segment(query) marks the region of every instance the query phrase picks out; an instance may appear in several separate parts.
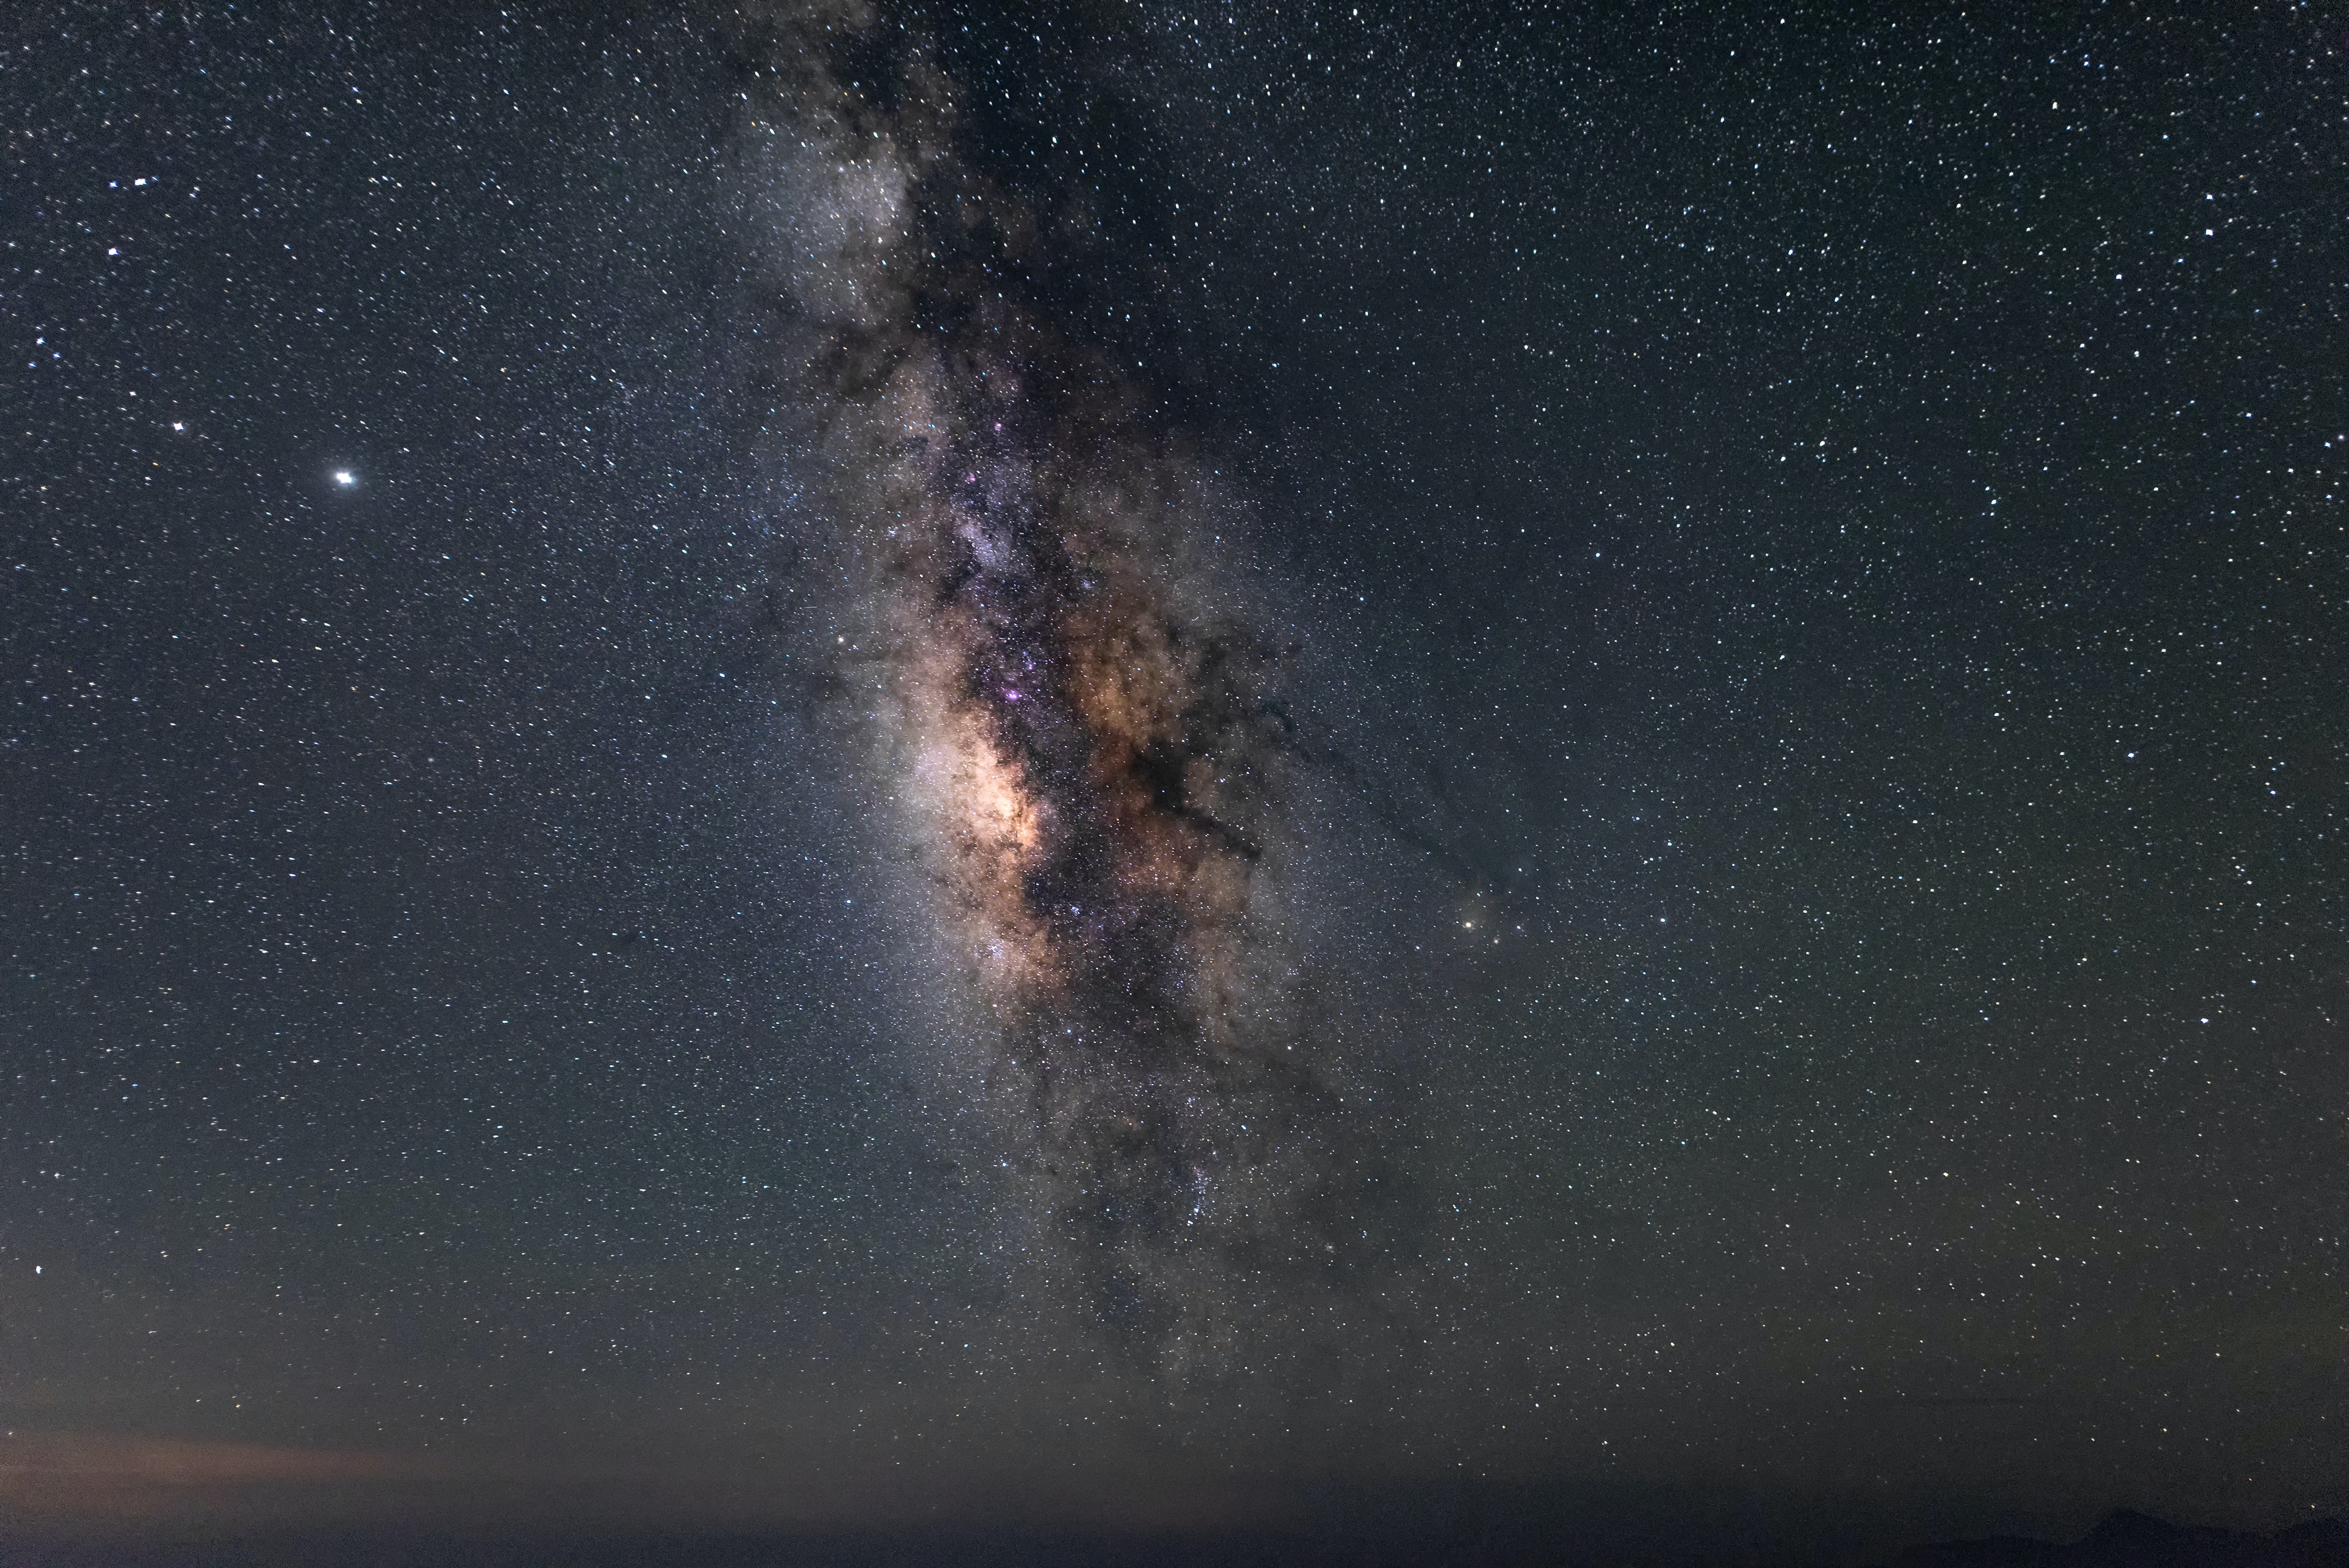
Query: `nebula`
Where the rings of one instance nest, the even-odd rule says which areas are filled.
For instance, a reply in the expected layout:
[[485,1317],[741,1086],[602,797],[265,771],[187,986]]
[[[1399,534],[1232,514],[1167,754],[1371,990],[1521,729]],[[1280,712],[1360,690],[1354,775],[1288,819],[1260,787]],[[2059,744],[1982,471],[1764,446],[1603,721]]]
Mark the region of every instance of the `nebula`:
[[939,1087],[983,1134],[959,1158],[999,1173],[999,1220],[1110,1337],[1164,1366],[1201,1366],[1221,1355],[1278,1275],[1289,1298],[1301,1274],[1342,1282],[1378,1246],[1362,1099],[1335,1004],[1316,991],[1306,877],[1314,771],[1293,713],[1297,653],[1251,565],[1249,509],[1195,436],[1174,426],[1139,376],[1035,295],[1051,249],[1090,243],[1084,204],[1011,192],[968,141],[959,88],[916,30],[861,6],[774,10],[744,31],[743,157],[760,201],[750,216],[771,440],[843,708],[854,713],[888,826],[911,843],[930,939],[907,955],[947,998],[957,1047],[940,1057]]

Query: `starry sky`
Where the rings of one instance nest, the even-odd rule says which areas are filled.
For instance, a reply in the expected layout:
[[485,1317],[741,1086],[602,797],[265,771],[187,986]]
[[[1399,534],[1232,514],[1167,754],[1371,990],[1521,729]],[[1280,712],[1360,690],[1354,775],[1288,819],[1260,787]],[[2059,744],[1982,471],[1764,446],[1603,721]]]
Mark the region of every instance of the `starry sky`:
[[1382,1532],[1837,1562],[2017,1521],[2075,1530],[2116,1505],[2263,1529],[2345,1507],[2345,537],[2344,20],[2321,5],[1755,7],[1111,3],[1029,8],[783,1],[738,6],[47,5],[0,21],[0,1515],[54,1532],[338,1528]]

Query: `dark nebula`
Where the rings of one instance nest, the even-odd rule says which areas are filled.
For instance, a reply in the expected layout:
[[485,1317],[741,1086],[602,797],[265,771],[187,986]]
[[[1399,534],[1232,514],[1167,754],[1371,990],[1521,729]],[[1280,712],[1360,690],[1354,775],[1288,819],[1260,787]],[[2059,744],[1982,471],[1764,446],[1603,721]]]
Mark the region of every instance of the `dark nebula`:
[[765,376],[785,414],[768,428],[769,456],[798,489],[788,549],[817,595],[869,770],[888,783],[932,926],[907,965],[957,977],[935,1093],[984,1106],[987,1137],[962,1162],[1000,1170],[995,1222],[1033,1238],[1027,1251],[1118,1349],[1167,1368],[1199,1366],[1236,1331],[1235,1303],[1342,1282],[1374,1252],[1362,1093],[1341,1032],[1300,985],[1313,911],[1297,877],[1302,799],[1317,787],[1289,691],[1297,649],[1251,576],[1251,509],[1169,407],[1181,399],[1080,332],[1056,274],[1099,245],[1081,203],[1052,210],[995,173],[967,131],[964,95],[922,32],[851,5],[779,12],[744,37],[743,178],[761,196],[746,223],[765,269]]

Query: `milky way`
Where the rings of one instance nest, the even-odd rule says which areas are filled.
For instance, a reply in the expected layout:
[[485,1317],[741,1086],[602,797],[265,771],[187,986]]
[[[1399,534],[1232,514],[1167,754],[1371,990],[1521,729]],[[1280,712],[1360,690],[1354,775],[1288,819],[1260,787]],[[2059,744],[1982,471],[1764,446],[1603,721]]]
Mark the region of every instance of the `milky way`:
[[746,46],[745,157],[755,189],[776,450],[793,493],[794,535],[827,615],[833,681],[863,731],[865,761],[918,872],[926,929],[906,960],[944,997],[952,1044],[936,1057],[932,1090],[984,1131],[952,1158],[989,1173],[997,1222],[1019,1253],[1115,1341],[1164,1366],[1199,1366],[1302,1279],[1348,1280],[1379,1247],[1362,1095],[1334,1008],[1315,985],[1303,862],[1315,781],[1289,694],[1299,657],[1248,564],[1248,509],[1200,447],[1157,413],[1145,379],[1032,297],[1055,247],[1082,248],[1098,221],[1075,196],[1051,211],[1005,189],[966,142],[957,85],[936,68],[920,38],[850,8],[771,16]]

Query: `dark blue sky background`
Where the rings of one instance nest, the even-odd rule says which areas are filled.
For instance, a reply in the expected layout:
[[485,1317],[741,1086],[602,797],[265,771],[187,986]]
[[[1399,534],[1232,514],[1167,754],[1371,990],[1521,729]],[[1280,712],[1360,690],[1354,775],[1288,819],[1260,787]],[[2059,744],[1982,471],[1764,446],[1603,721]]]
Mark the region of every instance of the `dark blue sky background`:
[[[1291,637],[1336,671],[1320,722],[1361,810],[1316,821],[1366,865],[1324,960],[1392,1032],[1423,1280],[1386,1337],[1246,1389],[1186,1390],[1021,1361],[956,1249],[952,1199],[908,1111],[902,929],[788,647],[794,566],[774,526],[790,467],[759,444],[754,234],[726,28],[647,11],[346,6],[187,12],[43,6],[0,23],[0,1428],[66,1480],[0,1494],[33,1520],[569,1519],[705,1523],[1305,1521],[1469,1482],[1771,1541],[1830,1555],[2016,1519],[2074,1526],[2119,1503],[2264,1527],[2340,1506],[2344,957],[2343,26],[2319,8],[2052,6],[2018,21],[1871,7],[1788,11],[1176,7],[908,13],[966,94],[968,157],[1038,209],[1081,191],[1099,232],[1021,285],[1069,337],[1131,356],[1165,427],[1192,432],[1252,498]],[[243,1459],[157,1504],[155,1445]],[[289,1481],[313,1453],[372,1456],[333,1484]]]

